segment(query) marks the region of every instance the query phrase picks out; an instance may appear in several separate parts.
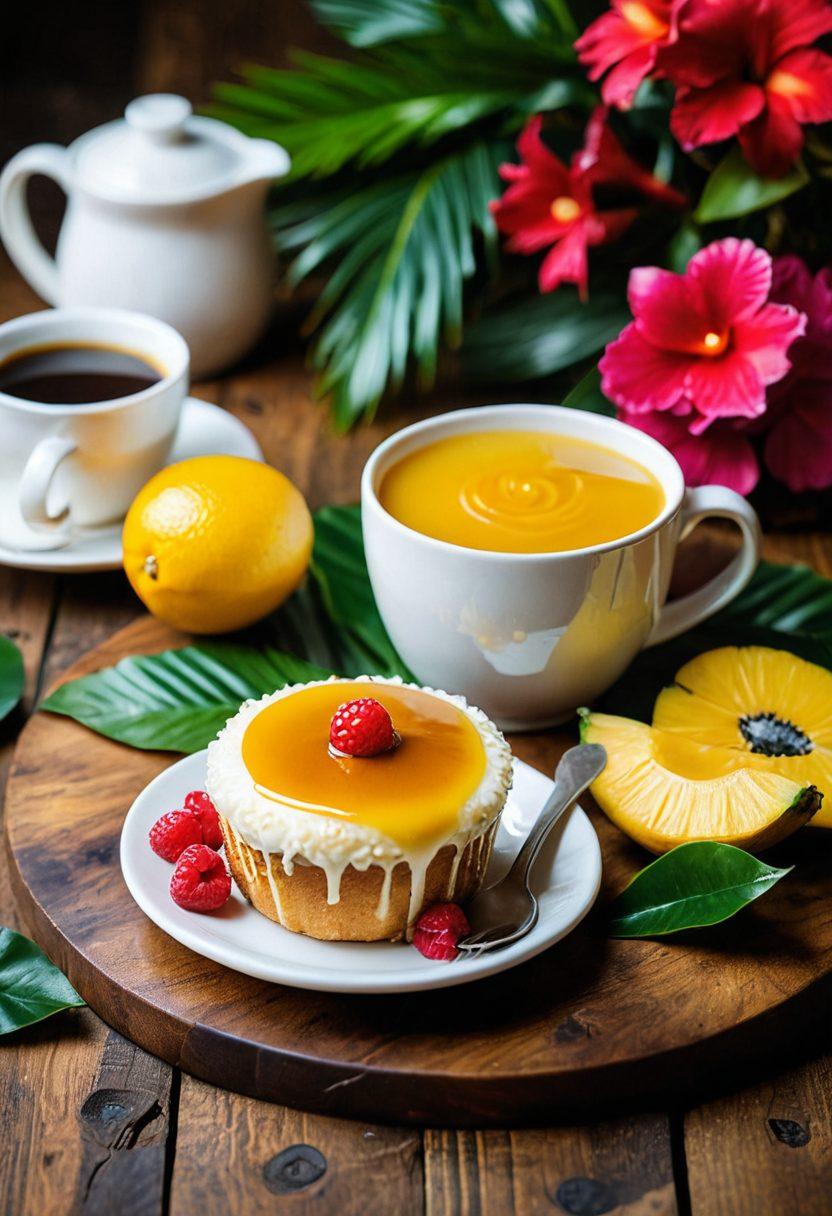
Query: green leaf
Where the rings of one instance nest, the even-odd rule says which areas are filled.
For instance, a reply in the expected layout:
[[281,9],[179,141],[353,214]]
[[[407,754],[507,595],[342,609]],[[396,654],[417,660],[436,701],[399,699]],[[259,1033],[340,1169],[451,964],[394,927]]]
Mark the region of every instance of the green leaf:
[[787,650],[832,671],[832,582],[803,565],[785,565],[761,562],[747,588],[728,606],[708,621],[667,642],[643,651],[611,689],[600,699],[598,709],[651,722],[653,706],[659,693],[681,666],[705,651],[723,646],[758,645]]
[[268,647],[263,649],[230,643],[207,643],[147,656],[129,656],[116,664],[64,684],[42,702],[40,709],[70,717],[105,736],[141,749],[194,752],[206,746],[246,699],[259,696],[292,683],[324,678],[333,673]]
[[336,30],[353,47],[367,47],[388,41],[441,32],[445,22],[438,0],[312,0],[312,8],[322,23]]
[[804,165],[800,161],[791,172],[780,178],[764,178],[755,173],[748,164],[739,148],[735,146],[722,160],[709,177],[694,216],[695,221],[701,224],[740,217],[780,202],[807,185],[810,179]]
[[611,936],[622,938],[650,937],[717,924],[731,917],[768,890],[792,870],[768,866],[749,853],[728,844],[702,841],[683,844],[660,857],[638,873],[627,887],[610,903],[608,929]]
[[601,387],[601,376],[598,366],[593,366],[565,397],[562,404],[572,408],[614,417],[616,412],[615,407],[603,393]]
[[276,214],[281,227],[278,244],[287,252],[300,251],[288,271],[294,283],[339,257],[308,324],[319,330],[312,354],[313,365],[322,373],[318,387],[320,394],[331,393],[335,426],[344,431],[363,414],[372,415],[387,386],[399,387],[411,362],[415,364],[422,386],[434,383],[440,340],[456,345],[461,331],[464,283],[477,269],[473,238],[476,231],[488,246],[496,244],[496,231],[487,206],[500,190],[496,167],[509,151],[504,144],[476,144],[419,169],[336,196],[326,189]]
[[611,341],[632,318],[624,299],[614,291],[595,291],[586,303],[581,303],[575,289],[562,286],[556,293],[526,297],[488,312],[467,327],[461,355],[463,370],[470,379],[516,381],[548,376],[595,353]]
[[684,273],[690,260],[703,246],[702,236],[698,228],[690,222],[685,222],[676,232],[668,245],[666,257],[666,264],[669,269],[677,273]]
[[85,1006],[85,1002],[79,997],[66,978],[31,940],[7,928],[0,927],[0,1036],[40,1021],[66,1008]]
[[18,703],[22,695],[24,684],[24,668],[22,655],[18,648],[8,637],[0,635],[0,721],[5,718]]

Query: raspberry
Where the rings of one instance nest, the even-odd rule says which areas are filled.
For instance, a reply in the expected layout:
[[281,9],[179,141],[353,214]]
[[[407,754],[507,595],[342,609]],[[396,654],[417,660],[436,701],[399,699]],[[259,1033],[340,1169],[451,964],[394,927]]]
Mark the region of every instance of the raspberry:
[[203,830],[199,817],[190,810],[176,809],[163,815],[152,826],[149,833],[149,842],[152,849],[160,858],[174,863],[188,847],[203,842]]
[[413,936],[413,944],[425,957],[437,960],[450,961],[458,955],[457,942],[470,932],[470,925],[461,907],[454,903],[439,903],[431,906],[419,917]]
[[397,741],[391,718],[386,708],[374,698],[364,697],[342,704],[336,711],[332,719],[329,738],[331,746],[337,751],[353,757],[371,757],[390,750]]
[[201,912],[213,911],[224,905],[229,896],[231,888],[231,878],[221,857],[205,844],[194,844],[184,851],[177,862],[170,884],[170,893],[175,903],[187,910]]
[[203,834],[203,842],[211,848],[217,850],[223,846],[223,838],[218,814],[210,797],[205,791],[196,790],[188,793],[184,801],[184,807],[194,813],[200,821]]

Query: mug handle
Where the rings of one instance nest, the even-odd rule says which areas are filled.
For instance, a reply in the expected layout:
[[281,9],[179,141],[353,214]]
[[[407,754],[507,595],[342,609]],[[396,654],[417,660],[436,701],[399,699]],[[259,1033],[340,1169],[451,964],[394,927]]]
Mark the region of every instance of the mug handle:
[[69,541],[70,535],[69,523],[70,509],[68,503],[56,513],[50,514],[47,505],[48,493],[55,474],[62,461],[77,449],[77,444],[69,438],[60,436],[50,436],[41,440],[32,451],[23,470],[19,495],[19,505],[24,521],[34,529],[50,531],[55,535],[56,547]]
[[23,276],[45,301],[53,305],[58,304],[59,288],[57,262],[47,252],[38,237],[32,224],[26,197],[26,189],[29,178],[37,174],[43,174],[54,179],[67,194],[68,168],[68,150],[59,145],[45,143],[34,145],[20,152],[10,160],[0,176],[0,235],[9,255]]
[[647,647],[670,639],[708,618],[731,602],[748,584],[758,564],[762,539],[760,524],[755,511],[743,497],[727,487],[711,485],[686,490],[681,510],[680,540],[689,535],[701,520],[708,517],[726,518],[736,523],[742,531],[742,547],[725,569],[697,590],[663,607],[660,616],[646,642]]

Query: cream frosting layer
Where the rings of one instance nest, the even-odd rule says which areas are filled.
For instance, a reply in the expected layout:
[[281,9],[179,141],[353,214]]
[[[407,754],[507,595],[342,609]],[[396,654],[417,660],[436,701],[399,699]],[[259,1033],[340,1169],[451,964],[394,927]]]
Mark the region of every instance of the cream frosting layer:
[[[329,904],[339,901],[341,875],[349,864],[361,871],[378,864],[387,872],[377,915],[386,916],[385,892],[389,892],[391,871],[402,861],[409,863],[411,872],[411,920],[421,905],[425,874],[430,861],[443,846],[454,845],[457,861],[468,843],[486,831],[502,811],[511,782],[512,756],[506,740],[482,711],[467,704],[464,698],[414,684],[405,685],[401,679],[363,676],[352,679],[317,681],[289,686],[256,700],[245,701],[208,748],[206,789],[220,812],[246,844],[266,855],[279,854],[285,874],[291,875],[294,863],[315,865],[323,869],[327,877]],[[306,811],[259,792],[243,760],[242,743],[245,732],[252,719],[273,702],[314,685],[336,682],[398,685],[420,689],[457,707],[473,724],[482,742],[486,764],[480,784],[459,810],[455,833],[430,842],[418,851],[405,850],[390,837],[367,825]],[[272,891],[279,915],[279,902],[274,885]]]

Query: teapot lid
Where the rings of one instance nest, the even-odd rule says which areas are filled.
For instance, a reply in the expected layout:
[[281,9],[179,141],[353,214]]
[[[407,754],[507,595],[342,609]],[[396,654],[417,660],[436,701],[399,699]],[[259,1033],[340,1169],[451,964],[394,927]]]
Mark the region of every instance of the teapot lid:
[[101,126],[80,137],[73,147],[78,182],[92,193],[103,195],[120,202],[149,203],[185,202],[213,195],[245,180],[280,176],[288,167],[288,155],[276,144],[268,144],[269,156],[261,155],[261,173],[252,172],[252,150],[267,141],[252,140],[221,121],[194,115],[188,99],[172,94],[149,94],[129,102],[124,118]]

